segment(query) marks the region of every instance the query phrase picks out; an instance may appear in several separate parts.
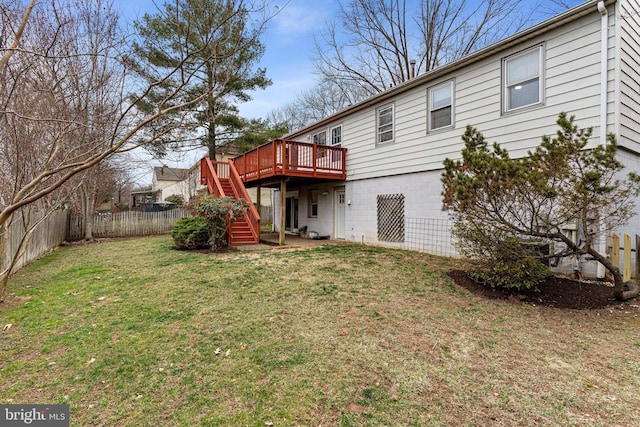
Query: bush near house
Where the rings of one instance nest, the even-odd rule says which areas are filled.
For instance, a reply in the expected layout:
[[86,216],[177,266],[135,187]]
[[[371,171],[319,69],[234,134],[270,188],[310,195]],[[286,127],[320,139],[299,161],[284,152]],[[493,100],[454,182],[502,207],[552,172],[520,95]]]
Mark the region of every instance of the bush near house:
[[[511,158],[507,150],[494,143],[492,149],[480,131],[469,125],[462,138],[465,144],[459,160],[445,159],[442,177],[444,206],[454,223],[453,233],[458,240],[459,249],[462,253],[479,262],[477,275],[485,276],[486,283],[496,286],[524,289],[532,288],[543,279],[545,268],[535,260],[587,255],[601,263],[614,276],[614,296],[622,301],[638,296],[640,289],[635,282],[624,282],[622,274],[606,255],[598,250],[598,242],[602,235],[625,225],[635,212],[635,200],[640,194],[640,176],[635,171],[623,176],[624,165],[616,157],[617,145],[615,135],[609,134],[606,142],[591,148],[592,127],[581,129],[574,123],[574,117],[562,112],[556,122],[559,128],[554,137],[543,136],[540,146],[523,158]],[[551,242],[560,243],[555,253],[537,255],[534,247]],[[580,238],[574,241],[563,231],[570,223],[582,231]]]

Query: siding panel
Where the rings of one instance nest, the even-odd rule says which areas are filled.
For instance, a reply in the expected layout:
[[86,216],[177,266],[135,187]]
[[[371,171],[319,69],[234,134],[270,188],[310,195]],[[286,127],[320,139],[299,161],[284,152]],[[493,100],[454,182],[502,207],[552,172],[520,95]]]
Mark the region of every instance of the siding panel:
[[640,22],[640,2],[633,0],[624,0],[619,3],[620,16],[618,20],[620,31],[620,115],[619,142],[620,146],[625,147],[636,152],[640,152]]

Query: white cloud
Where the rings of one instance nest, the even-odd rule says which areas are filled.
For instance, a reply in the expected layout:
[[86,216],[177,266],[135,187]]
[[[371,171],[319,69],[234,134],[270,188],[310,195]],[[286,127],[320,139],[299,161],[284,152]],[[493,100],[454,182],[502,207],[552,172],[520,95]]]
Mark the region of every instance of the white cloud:
[[274,28],[276,36],[280,38],[286,38],[304,35],[310,35],[315,31],[323,27],[325,21],[330,13],[330,9],[329,2],[319,1],[309,2],[306,0],[291,0],[280,12],[274,19]]

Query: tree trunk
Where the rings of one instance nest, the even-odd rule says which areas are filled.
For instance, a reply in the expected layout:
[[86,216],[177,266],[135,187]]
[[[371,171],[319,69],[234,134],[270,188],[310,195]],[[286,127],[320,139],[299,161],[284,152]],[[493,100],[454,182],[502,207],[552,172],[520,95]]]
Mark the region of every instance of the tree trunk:
[[206,100],[207,104],[208,131],[207,138],[207,145],[209,157],[212,161],[216,161],[216,130],[215,126],[216,108],[216,100],[213,94],[215,83],[215,77],[213,67],[211,63],[207,60],[206,64],[207,82],[209,95]]
[[209,122],[207,140],[207,145],[209,157],[212,161],[216,161],[216,141],[215,124],[213,120],[210,120]]
[[96,187],[89,182],[85,181],[80,187],[82,204],[82,210],[84,229],[84,240],[93,240],[93,226],[94,222],[95,200],[95,191]]
[[[8,225],[11,224],[12,215],[5,223],[0,223],[0,266],[2,266],[8,250],[8,242],[9,236],[8,229]],[[0,303],[4,302],[7,286],[9,278],[10,268],[0,272]]]

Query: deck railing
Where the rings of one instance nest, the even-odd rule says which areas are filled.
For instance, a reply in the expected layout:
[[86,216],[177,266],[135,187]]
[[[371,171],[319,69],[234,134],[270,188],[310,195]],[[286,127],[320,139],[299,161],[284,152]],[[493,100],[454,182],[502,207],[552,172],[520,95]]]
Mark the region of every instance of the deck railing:
[[238,197],[243,198],[249,203],[249,209],[244,214],[247,222],[255,239],[256,243],[260,238],[260,216],[251,199],[233,163],[226,163],[228,167],[230,183]]
[[310,177],[340,180],[346,179],[346,149],[338,147],[278,139],[247,152],[233,159],[233,163],[238,171],[240,177],[245,183],[275,176],[287,176]]

